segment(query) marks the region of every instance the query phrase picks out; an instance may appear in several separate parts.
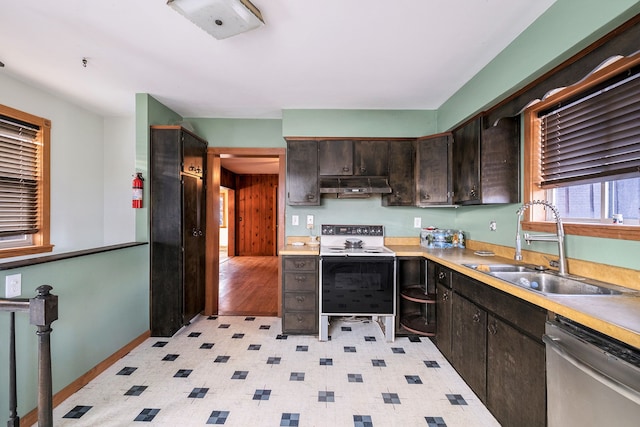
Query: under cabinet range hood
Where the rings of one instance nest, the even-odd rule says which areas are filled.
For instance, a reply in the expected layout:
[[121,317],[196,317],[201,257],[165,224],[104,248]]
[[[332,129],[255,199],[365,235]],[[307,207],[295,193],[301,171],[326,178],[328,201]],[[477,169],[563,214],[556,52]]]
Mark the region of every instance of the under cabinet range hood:
[[348,177],[334,177],[320,176],[320,193],[327,194],[337,194],[337,198],[364,198],[369,197],[373,194],[387,194],[393,192],[386,177],[356,177],[352,176]]

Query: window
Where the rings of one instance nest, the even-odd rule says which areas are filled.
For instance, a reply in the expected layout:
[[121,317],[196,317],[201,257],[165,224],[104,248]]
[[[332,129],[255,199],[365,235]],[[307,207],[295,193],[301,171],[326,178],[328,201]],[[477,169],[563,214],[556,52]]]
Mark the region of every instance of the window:
[[[525,110],[525,152],[528,157],[525,161],[525,200],[545,199],[557,206],[568,234],[575,234],[640,240],[639,222],[640,212],[640,53],[613,62],[600,68],[575,85],[561,89]],[[532,210],[524,227],[533,230],[547,230],[551,218]],[[624,220],[624,230],[612,223],[621,215]]]
[[51,251],[52,247],[49,241],[49,153],[50,121],[4,106],[0,105],[0,258],[32,254]]

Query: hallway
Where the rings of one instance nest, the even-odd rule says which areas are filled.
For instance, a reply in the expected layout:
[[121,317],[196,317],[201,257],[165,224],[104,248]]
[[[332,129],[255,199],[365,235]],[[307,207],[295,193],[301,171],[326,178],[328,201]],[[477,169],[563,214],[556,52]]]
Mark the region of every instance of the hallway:
[[229,258],[220,264],[219,299],[219,315],[277,316],[278,299],[278,266],[279,258],[275,256],[235,256]]

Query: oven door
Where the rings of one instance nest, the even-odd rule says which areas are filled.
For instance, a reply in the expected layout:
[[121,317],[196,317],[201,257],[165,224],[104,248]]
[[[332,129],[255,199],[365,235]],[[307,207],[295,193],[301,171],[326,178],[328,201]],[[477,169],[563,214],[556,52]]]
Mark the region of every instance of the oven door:
[[369,256],[323,256],[320,260],[320,280],[321,284],[320,311],[322,315],[395,315],[395,257]]

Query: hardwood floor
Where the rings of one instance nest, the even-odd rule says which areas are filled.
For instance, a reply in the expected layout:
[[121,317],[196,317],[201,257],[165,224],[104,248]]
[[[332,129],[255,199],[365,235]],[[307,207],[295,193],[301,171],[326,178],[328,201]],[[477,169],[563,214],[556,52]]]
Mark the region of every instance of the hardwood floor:
[[220,264],[219,299],[219,315],[277,316],[278,280],[278,264],[279,258],[275,256],[234,256]]

